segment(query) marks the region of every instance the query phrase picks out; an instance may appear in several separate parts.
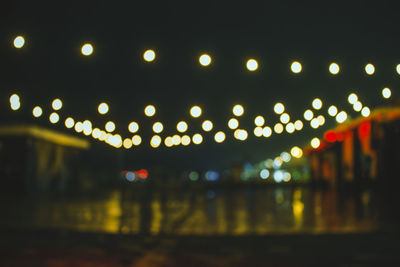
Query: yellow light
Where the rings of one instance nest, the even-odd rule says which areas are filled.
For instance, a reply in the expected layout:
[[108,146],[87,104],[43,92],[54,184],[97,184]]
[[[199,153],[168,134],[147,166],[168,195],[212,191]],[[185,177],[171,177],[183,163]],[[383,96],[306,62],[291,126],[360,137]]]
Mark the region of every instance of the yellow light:
[[54,99],[52,103],[52,108],[55,110],[60,110],[62,108],[63,104],[61,100],[57,98],[58,99]]
[[98,110],[99,114],[100,114],[104,115],[105,114],[109,111],[109,107],[108,104],[103,102],[104,103],[100,103],[98,107]]
[[336,116],[336,115],[338,111],[336,107],[337,106],[331,105],[328,110],[328,114],[333,117]]
[[285,130],[289,133],[293,133],[295,131],[295,127],[293,123],[288,123],[285,128],[287,129]]
[[247,139],[248,135],[247,131],[242,129],[237,129],[236,131],[235,129],[234,136],[235,138],[239,140],[243,141]]
[[333,63],[330,64],[329,68],[329,72],[334,75],[338,74],[340,70],[340,68],[338,64],[333,62]]
[[86,135],[89,135],[91,133],[92,129],[92,124],[89,120],[85,120],[83,123],[83,130]]
[[382,96],[386,99],[390,98],[391,96],[391,90],[388,88],[384,88],[382,91]]
[[235,105],[232,110],[234,115],[237,116],[242,116],[244,114],[244,110],[243,106],[238,104],[239,105]]
[[120,148],[121,147],[123,143],[122,138],[119,134],[113,135],[110,134],[105,141],[112,146],[116,148]]
[[66,118],[65,122],[65,126],[66,128],[70,128],[74,127],[75,123],[74,119],[70,117]]
[[353,109],[357,112],[361,111],[362,107],[362,103],[359,101],[358,100],[355,104],[354,102]]
[[311,121],[314,115],[312,111],[308,109],[308,111],[307,109],[304,113],[304,117],[306,119],[304,120]]
[[396,70],[399,75],[400,75],[400,65],[399,63],[396,67]]
[[375,68],[373,64],[369,63],[365,66],[365,72],[369,75],[373,75],[375,71]]
[[311,127],[315,129],[319,127],[319,120],[317,118],[313,118],[310,123]]
[[43,112],[41,107],[39,106],[35,106],[32,111],[33,116],[36,117],[36,118],[41,116]]
[[210,65],[211,61],[211,57],[207,54],[203,54],[199,57],[199,61],[202,66],[206,66]]
[[171,147],[173,146],[173,142],[172,137],[169,136],[165,138],[164,143],[166,147]]
[[348,101],[350,104],[354,104],[358,101],[358,97],[355,93],[351,93],[348,97]]
[[141,144],[142,140],[143,139],[139,136],[141,135],[135,135],[132,137],[132,141],[133,145],[138,146]]
[[197,117],[201,116],[202,112],[202,109],[198,106],[193,106],[190,110],[190,115],[195,118],[197,118]]
[[156,122],[154,123],[152,128],[155,133],[161,133],[163,130],[163,124],[160,122]]
[[202,129],[207,132],[211,131],[213,127],[213,123],[211,121],[207,120],[205,120],[202,124]]
[[290,121],[290,117],[287,113],[283,113],[280,117],[280,121],[284,124],[288,123]]
[[144,112],[146,116],[150,117],[155,115],[156,111],[155,107],[153,105],[149,105],[145,107]]
[[311,142],[311,146],[315,149],[319,147],[320,145],[320,140],[316,137],[312,139]]
[[101,134],[101,130],[98,128],[94,128],[92,132],[92,137],[96,139],[100,138]]
[[100,130],[100,134],[99,139],[100,141],[104,141],[108,138],[108,134],[104,131]]
[[13,102],[15,103],[11,103],[11,109],[14,110],[14,111],[19,109],[21,105],[20,106],[20,102]]
[[361,113],[363,117],[368,117],[370,114],[370,109],[369,108],[365,106],[365,107],[362,108]]
[[16,94],[14,94],[10,96],[9,100],[10,102],[10,106],[12,110],[17,110],[19,109],[21,105],[20,102],[20,97]]
[[274,112],[277,114],[282,114],[284,112],[285,108],[283,104],[278,102],[278,104],[277,102],[274,106]]
[[87,136],[91,135],[92,131],[92,129],[90,128],[85,128],[84,126],[83,133]]
[[173,145],[179,145],[181,142],[181,137],[178,135],[174,135],[172,138]]
[[187,123],[184,121],[180,121],[179,123],[178,121],[177,127],[176,127],[178,131],[182,133],[187,131],[188,127]]
[[325,117],[322,115],[320,115],[317,117],[319,125],[320,126],[324,125],[325,121]]
[[183,137],[182,135],[181,141],[182,145],[186,146],[190,144],[191,140],[191,139],[188,135],[184,135]]
[[313,108],[317,110],[320,110],[321,109],[323,104],[322,103],[321,99],[317,98],[315,98],[312,103]]
[[296,74],[301,72],[302,70],[302,66],[300,62],[296,61],[295,61],[293,62],[292,62],[291,66],[291,70],[293,73],[297,73]]
[[231,129],[236,129],[239,125],[239,123],[237,119],[233,118],[231,118],[228,122],[228,127]]
[[263,128],[259,126],[257,127],[255,127],[253,133],[254,131],[254,135],[257,137],[261,137],[263,132]]
[[116,127],[115,128],[115,124],[111,121],[110,121],[106,123],[105,126],[106,131],[111,133],[112,132],[114,131]]
[[217,143],[221,143],[224,142],[224,141],[226,137],[224,132],[220,131],[216,133],[214,137],[214,138]]
[[90,56],[92,54],[94,49],[93,50],[93,46],[89,43],[84,44],[81,48],[81,53],[86,56]]
[[301,158],[303,154],[302,149],[298,148],[300,147],[294,146],[291,150],[291,155],[296,158]]
[[295,121],[294,125],[296,130],[302,130],[303,126],[303,122],[300,120],[296,120],[298,121]]
[[277,123],[276,125],[275,123],[274,129],[275,133],[280,134],[283,132],[284,128],[282,124],[281,123]]
[[138,123],[133,121],[134,122],[131,122],[128,126],[128,128],[129,132],[134,133],[135,133],[139,130],[139,126]]
[[150,50],[146,50],[143,54],[143,59],[148,62],[151,62],[155,60],[156,55],[154,51],[155,50],[148,49]]
[[198,134],[195,134],[193,135],[192,140],[194,144],[198,144],[197,145],[202,143],[203,139],[202,135],[197,133]]
[[262,135],[267,138],[271,136],[272,134],[272,129],[270,127],[266,126],[267,127],[264,127],[262,131]]
[[339,123],[343,123],[347,118],[347,113],[344,111],[339,112],[336,116],[336,121]]
[[250,71],[256,71],[258,68],[258,62],[254,59],[249,59],[246,64],[247,69]]
[[14,39],[13,43],[14,47],[18,49],[22,48],[24,46],[25,42],[25,40],[23,36],[18,36]]
[[49,118],[50,122],[54,124],[58,122],[59,120],[59,115],[56,113],[54,112],[50,114]]
[[262,116],[257,116],[254,121],[254,122],[256,126],[260,126],[260,127],[264,125],[265,121],[264,117]]
[[151,147],[154,148],[155,148],[159,147],[162,141],[160,136],[156,135],[155,135],[151,138],[150,143]]
[[76,126],[74,127],[76,132],[79,133],[83,131],[83,123],[82,122],[78,122],[74,125]]
[[124,148],[129,149],[131,148],[133,144],[131,139],[130,138],[126,138],[125,140],[124,138],[123,144]]

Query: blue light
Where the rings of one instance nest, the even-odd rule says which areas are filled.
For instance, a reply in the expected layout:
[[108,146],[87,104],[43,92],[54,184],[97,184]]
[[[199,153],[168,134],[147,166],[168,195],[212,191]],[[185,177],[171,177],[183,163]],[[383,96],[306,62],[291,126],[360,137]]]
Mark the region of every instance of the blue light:
[[135,179],[136,178],[134,172],[127,172],[125,175],[126,180],[130,181],[128,182],[133,182]]
[[217,181],[219,178],[219,173],[215,171],[207,171],[205,175],[206,180],[209,181]]

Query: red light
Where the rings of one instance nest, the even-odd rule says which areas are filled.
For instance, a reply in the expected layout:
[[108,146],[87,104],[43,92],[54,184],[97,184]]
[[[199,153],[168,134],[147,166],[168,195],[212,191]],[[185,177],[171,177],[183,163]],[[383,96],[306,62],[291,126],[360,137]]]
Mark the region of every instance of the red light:
[[335,142],[337,139],[337,134],[333,131],[327,131],[324,136],[324,139],[328,142]]
[[148,178],[148,171],[144,169],[140,170],[137,172],[137,173],[140,178],[144,179]]
[[338,134],[337,132],[337,139],[336,137],[337,141],[343,141],[345,136],[344,135],[344,134],[339,132]]
[[363,139],[369,135],[371,130],[371,123],[370,121],[366,121],[362,123],[361,123],[359,127],[358,126],[358,130],[359,138],[362,139]]

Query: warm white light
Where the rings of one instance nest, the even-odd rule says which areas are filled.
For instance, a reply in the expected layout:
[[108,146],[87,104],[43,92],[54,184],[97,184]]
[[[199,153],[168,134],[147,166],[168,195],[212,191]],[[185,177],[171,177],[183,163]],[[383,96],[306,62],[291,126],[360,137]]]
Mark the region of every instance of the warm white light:
[[384,88],[382,91],[382,96],[387,99],[391,97],[391,90],[388,88]]
[[362,116],[367,117],[370,115],[370,109],[369,108],[365,106],[365,107],[362,108],[361,112]]
[[213,126],[213,123],[211,121],[207,120],[205,120],[202,124],[202,129],[207,132],[212,130]]
[[263,126],[265,122],[265,120],[263,116],[257,116],[254,121],[255,125],[258,126]]
[[302,70],[302,66],[300,62],[296,61],[295,61],[293,62],[292,62],[291,66],[291,70],[293,73],[297,73],[296,74],[301,72]]
[[353,104],[357,102],[358,101],[358,97],[355,93],[351,93],[348,97],[348,102],[351,104]]
[[92,132],[92,136],[95,140],[96,139],[100,138],[101,134],[101,130],[97,128],[94,128]]
[[336,106],[332,105],[328,108],[328,114],[333,117],[336,116],[336,115],[338,111]]
[[400,65],[399,63],[396,67],[396,70],[399,75],[400,75]]
[[151,138],[150,143],[151,147],[154,148],[155,148],[159,147],[162,141],[161,137],[157,135],[155,135]]
[[288,162],[291,160],[291,156],[290,154],[286,152],[282,152],[280,155],[280,157],[283,161],[287,163]]
[[334,75],[338,74],[340,70],[339,65],[336,63],[331,63],[329,67],[329,72]]
[[246,64],[247,69],[250,71],[254,71],[258,69],[258,62],[254,59],[249,59]]
[[152,128],[155,133],[161,133],[163,130],[163,124],[160,122],[156,122],[154,123]]
[[9,99],[10,103],[10,106],[12,110],[17,110],[19,109],[21,105],[20,103],[20,99],[18,95],[16,94],[12,94],[14,95],[11,95]]
[[261,179],[267,179],[269,177],[270,173],[268,169],[263,169],[259,172],[261,173],[259,174]]
[[111,121],[110,121],[105,124],[105,128],[107,132],[113,132],[115,129],[115,124]]
[[191,138],[187,135],[183,135],[181,139],[181,141],[182,145],[186,146],[190,144],[191,140]]
[[308,111],[307,109],[304,113],[304,116],[305,120],[309,121],[312,120],[312,119],[314,115],[312,111],[308,109]]
[[321,126],[325,124],[325,117],[323,115],[319,115],[317,118],[319,123],[319,126]]
[[93,52],[93,50],[94,50],[92,45],[89,43],[87,43],[83,45],[81,49],[81,53],[86,56],[90,56]]
[[264,127],[262,131],[262,135],[267,138],[271,136],[272,134],[272,129],[270,127],[266,126],[267,127]]
[[99,140],[101,141],[105,141],[108,137],[109,133],[108,135],[105,131],[101,130],[100,129],[100,133]]
[[133,121],[134,122],[131,122],[128,126],[128,128],[129,132],[134,133],[135,133],[139,130],[139,126],[138,123]]
[[146,50],[143,54],[143,59],[148,62],[150,62],[154,61],[154,60],[156,56],[155,52],[153,51],[155,50],[148,49],[150,50]]
[[52,103],[52,108],[55,110],[59,110],[61,109],[63,104],[61,100],[57,98],[58,99],[54,99]]
[[164,143],[166,147],[172,147],[174,145],[173,142],[172,137],[169,136],[164,139]]
[[89,135],[92,131],[92,124],[89,120],[85,120],[83,123],[83,130],[86,135]]
[[100,103],[98,107],[98,112],[103,115],[107,113],[109,110],[109,108],[108,104],[103,102],[104,103]]
[[282,124],[281,123],[277,123],[276,125],[275,123],[274,129],[275,133],[280,134],[283,132],[284,128]]
[[284,112],[285,108],[283,104],[281,103],[276,103],[274,106],[274,112],[277,114],[282,114]]
[[300,120],[296,120],[298,121],[295,121],[294,125],[296,130],[302,130],[303,126],[303,122]]
[[234,136],[235,138],[239,140],[243,141],[247,139],[248,135],[247,131],[242,129],[237,129],[236,131],[235,129]]
[[299,147],[295,146],[291,149],[291,151],[290,152],[293,157],[297,158],[301,158],[303,154],[302,150]]
[[232,111],[234,112],[232,113],[236,116],[242,116],[244,112],[244,110],[243,106],[238,104],[239,105],[236,105],[234,106]]
[[186,131],[187,131],[188,127],[187,123],[184,121],[180,121],[179,123],[178,121],[177,127],[176,127],[178,131],[182,133]]
[[69,117],[65,120],[65,127],[68,128],[72,128],[75,124],[75,122],[73,118]]
[[356,112],[357,112],[361,111],[362,107],[362,103],[359,101],[358,101],[354,103],[353,108]]
[[319,120],[317,118],[313,118],[310,123],[311,127],[315,129],[319,127]]
[[133,144],[131,139],[130,138],[126,138],[125,140],[124,138],[123,145],[125,149],[129,149],[131,148]]
[[155,107],[152,105],[148,105],[147,107],[146,105],[144,112],[146,116],[150,117],[155,115],[156,111]]
[[178,135],[174,135],[172,138],[173,145],[176,145],[177,146],[181,144],[181,137]]
[[79,133],[83,131],[83,123],[82,122],[78,122],[74,125],[76,126],[74,127],[76,132]]
[[197,117],[201,116],[202,112],[202,109],[198,106],[193,106],[190,110],[190,115],[195,118],[197,118]]
[[24,46],[25,42],[25,41],[24,37],[20,36],[18,36],[14,39],[13,43],[14,47],[20,49],[18,48],[22,48]]
[[198,144],[197,145],[202,143],[203,139],[202,135],[197,133],[198,134],[195,134],[193,135],[192,140],[194,144]]
[[280,117],[280,121],[284,124],[288,123],[290,121],[290,117],[287,113],[283,113]]
[[293,123],[288,123],[285,128],[287,129],[285,130],[289,133],[293,133],[295,131],[295,127]]
[[135,135],[132,137],[132,141],[133,145],[138,146],[141,144],[142,140],[143,139],[139,136],[141,135]]
[[58,122],[59,120],[59,115],[57,113],[53,112],[54,113],[51,113],[49,118],[50,122],[54,124]]
[[369,63],[365,66],[365,72],[369,75],[373,75],[375,71],[375,68],[373,64]]
[[317,98],[315,98],[312,103],[313,108],[317,110],[321,109],[323,104],[322,103],[321,99]]
[[202,66],[206,66],[210,65],[211,61],[211,57],[207,54],[203,54],[199,57],[199,61]]
[[33,116],[36,117],[36,118],[41,116],[43,112],[41,107],[39,106],[35,106],[32,111]]
[[220,131],[216,133],[214,137],[215,141],[218,143],[222,143],[225,139],[226,137],[224,132]]
[[239,125],[239,123],[237,119],[233,118],[231,118],[228,122],[228,127],[231,129],[236,129]]
[[311,142],[311,146],[315,149],[319,147],[320,145],[320,140],[316,137],[312,139]]
[[259,126],[257,127],[255,127],[253,132],[256,137],[261,137],[263,132],[263,128]]
[[336,121],[339,123],[343,123],[347,118],[347,113],[344,111],[339,112],[336,116]]

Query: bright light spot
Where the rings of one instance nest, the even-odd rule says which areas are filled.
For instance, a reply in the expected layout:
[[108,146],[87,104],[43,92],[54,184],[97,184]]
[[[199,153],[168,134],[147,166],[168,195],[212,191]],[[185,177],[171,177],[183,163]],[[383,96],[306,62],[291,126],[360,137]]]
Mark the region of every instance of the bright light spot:
[[110,121],[105,124],[105,128],[107,132],[113,132],[115,129],[116,128],[114,123],[111,121]]
[[189,179],[192,181],[197,181],[199,178],[199,174],[195,171],[191,171],[189,174]]
[[391,90],[388,88],[384,88],[382,91],[382,96],[387,99],[391,97]]
[[202,109],[198,106],[193,106],[190,110],[190,115],[195,118],[197,118],[197,117],[201,116],[202,112]]
[[74,127],[75,123],[74,119],[70,117],[68,117],[65,121],[65,126],[66,128],[70,128]]
[[18,110],[19,109],[21,105],[20,102],[13,102],[15,103],[11,103],[11,109],[14,110]]
[[329,67],[329,72],[334,75],[338,74],[340,70],[339,65],[336,63],[331,63]]
[[321,99],[317,98],[315,98],[312,103],[313,108],[317,110],[321,109],[323,104],[322,103]]
[[283,113],[280,117],[280,121],[284,124],[288,123],[290,121],[290,117],[287,113]]
[[270,127],[266,126],[267,127],[264,127],[262,131],[262,135],[267,138],[271,136],[272,134],[272,129]]
[[276,157],[273,161],[272,165],[273,167],[273,168],[277,169],[281,167],[283,163],[282,159],[280,157]]
[[145,107],[144,112],[146,116],[150,117],[155,115],[156,111],[155,107],[153,105],[149,105]]
[[302,68],[302,66],[300,62],[296,61],[295,61],[293,62],[292,62],[291,66],[291,70],[293,73],[297,73],[296,74],[301,72]]
[[213,123],[211,121],[207,120],[205,120],[202,124],[202,129],[207,132],[211,131],[213,127]]
[[315,129],[319,127],[319,120],[317,118],[313,118],[310,123],[311,127]]
[[268,178],[270,174],[268,169],[262,169],[260,172],[260,178],[262,179],[266,179]]
[[86,56],[88,56],[92,54],[93,52],[93,46],[91,44],[87,43],[83,45],[81,49],[81,53]]
[[396,70],[399,75],[400,75],[400,65],[399,63],[396,67]]
[[242,116],[244,112],[244,110],[243,106],[238,104],[239,105],[235,105],[233,108],[233,114],[236,116]]
[[338,111],[336,106],[332,105],[331,105],[328,110],[328,114],[333,117],[336,116],[336,115]]
[[186,146],[190,144],[191,140],[191,139],[188,135],[184,135],[183,137],[182,135],[181,141],[182,145]]
[[132,141],[133,145],[138,146],[141,144],[142,140],[142,139],[139,135],[135,135],[132,137]]
[[151,147],[154,148],[155,148],[159,147],[162,141],[160,136],[156,135],[155,135],[151,138],[150,143]]
[[234,136],[235,138],[239,140],[243,141],[247,139],[248,135],[247,131],[242,129],[237,129],[236,131],[235,129]]
[[284,128],[282,124],[281,123],[277,123],[276,125],[275,123],[274,129],[275,133],[279,134],[283,132]]
[[169,136],[165,138],[164,143],[166,147],[172,147],[174,145],[173,142],[172,137]]
[[285,130],[289,133],[293,133],[295,130],[295,125],[292,123],[288,123],[285,128],[287,129]]
[[214,137],[215,141],[218,143],[222,143],[225,139],[226,137],[224,132],[220,131],[216,133]]
[[270,168],[274,167],[273,166],[273,160],[271,159],[266,159],[264,163],[265,167]]
[[320,140],[316,137],[312,139],[311,142],[311,146],[315,149],[319,147],[320,145]]
[[284,112],[285,108],[283,104],[281,103],[276,103],[274,106],[274,112],[277,114],[282,114]]
[[130,131],[128,132],[135,133],[139,130],[139,126],[137,122],[132,122],[128,125],[128,129]]
[[362,116],[367,117],[370,115],[370,109],[369,108],[365,106],[361,111]]
[[339,112],[336,116],[336,121],[339,123],[343,123],[347,118],[347,113],[344,111]]
[[358,100],[355,104],[354,102],[353,109],[357,112],[361,111],[362,107],[362,103],[359,101]]
[[210,65],[211,61],[211,57],[207,54],[203,54],[199,57],[199,61],[202,66],[206,66]]
[[103,115],[107,113],[109,111],[109,107],[107,103],[100,103],[98,107],[98,112]]
[[163,130],[163,124],[160,122],[156,122],[154,123],[152,128],[155,133],[161,133]]
[[59,115],[57,113],[53,112],[53,114],[52,112],[49,118],[50,122],[54,124],[58,122],[59,120]]
[[123,144],[124,148],[129,149],[131,148],[133,144],[131,139],[130,138],[126,138],[125,140],[124,138]]
[[258,62],[254,59],[249,59],[246,64],[247,69],[250,71],[254,71],[258,69]]
[[303,154],[302,150],[299,147],[295,146],[291,149],[291,155],[296,158],[301,158]]
[[298,121],[295,121],[294,125],[296,130],[302,130],[303,126],[303,122],[300,120],[296,120]]
[[150,62],[154,61],[154,60],[156,56],[155,52],[153,51],[155,50],[148,49],[150,50],[146,50],[143,54],[143,59],[148,62]]
[[174,135],[172,138],[173,145],[179,145],[181,142],[181,137],[178,135]]
[[203,138],[201,134],[194,134],[192,138],[193,143],[196,144],[201,144],[203,140]]
[[89,120],[85,120],[83,123],[83,133],[86,135],[90,135],[92,132],[92,124]]
[[117,135],[109,135],[107,139],[105,140],[106,142],[107,143],[116,148],[120,148],[121,147],[123,142],[122,143],[122,139],[120,135],[116,134]]
[[258,126],[263,126],[265,122],[265,120],[263,116],[257,116],[254,121],[255,125]]
[[39,106],[35,106],[32,111],[33,116],[36,117],[36,118],[41,116],[43,112],[41,107]]
[[283,181],[284,177],[284,175],[282,171],[278,170],[276,172],[275,170],[273,177],[274,177],[274,181],[278,183],[282,181]]
[[18,95],[16,94],[12,94],[14,95],[11,95],[9,99],[11,108],[13,110],[17,110],[19,109],[21,105],[20,103],[20,99]]
[[108,134],[104,131],[100,130],[100,135],[99,139],[100,141],[104,141],[108,138]]
[[348,101],[350,104],[354,104],[358,101],[358,97],[355,93],[351,93],[348,97]]
[[25,41],[24,37],[20,36],[18,36],[14,39],[13,43],[14,47],[20,49],[18,48],[22,48],[24,46],[25,42]]
[[321,126],[325,124],[325,117],[323,115],[319,115],[317,118],[319,123],[319,126]]
[[187,131],[188,127],[187,123],[185,121],[182,121],[178,122],[177,126],[177,130],[182,133],[186,131]]
[[312,111],[308,109],[308,111],[307,109],[304,113],[304,116],[305,120],[309,121],[312,120],[312,119],[314,115]]
[[101,130],[97,128],[94,128],[92,132],[92,136],[93,138],[98,139],[101,135]]
[[136,177],[134,172],[130,172],[130,171],[125,174],[125,179],[130,182],[133,182],[134,181]]
[[54,99],[52,103],[52,108],[55,110],[59,110],[61,109],[63,104],[61,100],[57,98],[58,99]]
[[365,66],[365,72],[369,75],[373,75],[375,71],[375,68],[373,64],[369,63]]
[[263,128],[259,126],[253,129],[255,130],[253,131],[255,136],[257,137],[261,137],[263,133]]
[[228,127],[231,129],[236,129],[239,125],[239,123],[237,119],[233,118],[231,118],[228,122]]
[[282,152],[280,155],[280,157],[283,161],[287,163],[288,162],[292,159],[291,158],[290,154],[286,152]]
[[291,179],[291,174],[288,172],[284,172],[283,179],[284,182],[289,182]]

